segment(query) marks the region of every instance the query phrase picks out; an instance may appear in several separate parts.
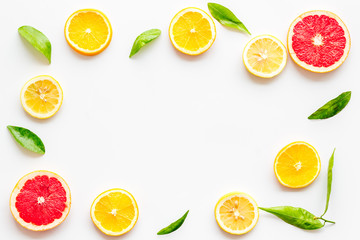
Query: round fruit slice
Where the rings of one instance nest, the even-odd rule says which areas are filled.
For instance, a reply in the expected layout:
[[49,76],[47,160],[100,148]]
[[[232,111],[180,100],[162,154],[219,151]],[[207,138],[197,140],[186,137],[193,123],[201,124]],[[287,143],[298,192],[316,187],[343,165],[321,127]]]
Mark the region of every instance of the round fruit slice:
[[249,72],[259,77],[266,78],[270,78],[275,76],[279,74],[284,68],[286,64],[287,58],[286,48],[281,41],[274,37],[270,35],[260,35],[250,40],[247,44],[244,50],[243,55],[243,61],[245,66]]
[[51,229],[62,223],[65,219],[70,211],[71,201],[70,189],[64,180],[57,174],[44,170],[40,170],[27,174],[19,180],[12,192],[10,198],[10,209],[13,216],[18,223],[25,228],[34,231],[43,231]]
[[190,7],[182,10],[175,15],[170,24],[169,31],[169,35],[171,42],[176,49],[183,53],[190,55],[198,55],[208,50],[211,46],[215,40],[216,36],[216,31],[214,22],[208,14],[202,10],[194,7]]
[[65,37],[69,45],[76,51],[82,54],[87,55],[94,55],[98,54],[104,50],[110,43],[112,36],[112,29],[110,23],[108,19],[103,13],[98,10],[92,9],[83,9],[77,11],[70,16],[67,20],[65,26]]
[[21,103],[25,111],[35,118],[44,119],[48,118],[52,116],[60,109],[63,99],[63,93],[62,89],[57,81],[53,77],[46,75],[43,75],[32,78],[23,86],[20,96]]
[[246,193],[238,192],[233,192],[223,196],[216,205],[215,210],[215,217],[218,224],[222,230],[231,234],[239,235],[244,234],[250,231],[254,228],[258,221],[259,216],[259,212],[257,204],[253,198]]
[[122,235],[130,231],[135,225],[137,221],[138,217],[138,207],[136,202],[133,196],[128,192],[122,189],[111,189],[104,192],[97,197],[92,204],[90,211],[91,218],[93,222],[104,234],[112,236],[117,236]]
[[314,147],[309,144],[304,142],[298,141],[289,144],[282,149],[277,155],[275,160],[274,167],[275,174],[277,178],[281,184],[287,187],[294,188],[300,188],[305,187],[309,185],[316,179],[319,174],[321,166],[320,158],[317,152]]
[[287,42],[290,55],[297,65],[307,70],[320,73],[329,72],[336,69],[344,62],[348,55],[351,43],[348,30],[343,21],[335,14],[327,11],[319,10],[303,13],[294,20],[289,29]]

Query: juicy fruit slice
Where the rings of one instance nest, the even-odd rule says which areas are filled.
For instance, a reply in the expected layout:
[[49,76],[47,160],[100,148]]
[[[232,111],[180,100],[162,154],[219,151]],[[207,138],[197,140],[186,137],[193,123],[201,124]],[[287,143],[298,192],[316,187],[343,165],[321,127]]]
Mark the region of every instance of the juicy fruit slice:
[[216,36],[216,31],[214,22],[208,14],[202,10],[197,8],[190,7],[182,10],[175,15],[170,24],[169,31],[169,36],[172,43],[175,48],[181,52],[190,55],[198,55],[208,50],[211,46],[215,40]]
[[253,198],[245,193],[237,192],[233,192],[223,196],[218,202],[215,208],[215,217],[218,224],[222,230],[231,234],[239,235],[244,234],[250,231],[254,228],[258,221],[259,216],[259,212],[257,204]]
[[52,116],[60,109],[63,99],[63,92],[60,85],[55,79],[50,76],[46,75],[42,75],[33,78],[28,81],[23,87],[20,95],[21,103],[25,111],[35,118],[44,119],[48,118]]
[[98,10],[92,9],[83,9],[77,11],[70,16],[67,20],[65,26],[65,37],[69,45],[76,51],[82,54],[87,55],[94,55],[98,54],[107,48],[110,43],[112,36],[112,30],[110,22],[105,14],[104,14]]
[[309,144],[304,142],[299,141],[291,143],[283,148],[277,155],[275,160],[274,167],[275,174],[277,178],[281,184],[287,187],[294,188],[301,188],[309,185],[316,179],[319,174],[321,166],[320,158],[315,148]]
[[25,228],[34,231],[43,231],[51,229],[62,223],[65,219],[70,211],[71,201],[70,189],[64,180],[57,174],[44,170],[40,170],[28,174],[21,178],[13,190],[10,197],[10,209],[13,216],[18,223]]
[[286,48],[281,41],[274,37],[270,35],[260,35],[250,40],[246,46],[243,53],[243,61],[245,66],[249,72],[259,77],[266,78],[270,78],[275,76],[279,74],[284,68],[286,64],[287,58]]
[[136,202],[133,196],[128,192],[124,190],[120,189],[111,189],[104,192],[97,197],[92,204],[90,211],[92,221],[104,234],[112,236],[117,236],[122,235],[130,231],[135,225],[137,221],[138,217],[138,207]]
[[288,47],[291,58],[301,67],[309,71],[322,73],[325,72],[329,72],[336,69],[344,62],[348,55],[351,43],[349,32],[343,21],[335,14],[327,11],[319,10],[314,11],[310,11],[302,14],[294,20],[289,29],[288,36]]

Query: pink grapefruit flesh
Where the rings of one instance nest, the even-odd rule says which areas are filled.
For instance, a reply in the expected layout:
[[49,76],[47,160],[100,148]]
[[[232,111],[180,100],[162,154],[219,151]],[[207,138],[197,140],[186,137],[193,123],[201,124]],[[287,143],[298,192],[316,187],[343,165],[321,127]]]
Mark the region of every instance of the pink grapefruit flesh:
[[24,227],[30,230],[37,231],[44,231],[55,227],[61,223],[66,218],[68,213],[69,213],[71,201],[70,191],[65,181],[59,176],[54,173],[46,171],[38,171],[27,174],[19,180],[12,193],[10,199],[10,208],[13,215],[17,222]]
[[294,20],[289,29],[288,36],[288,47],[291,58],[301,67],[307,70],[315,72],[329,72],[336,69],[345,61],[350,49],[350,35],[343,21],[336,14],[326,11],[317,10],[304,13]]

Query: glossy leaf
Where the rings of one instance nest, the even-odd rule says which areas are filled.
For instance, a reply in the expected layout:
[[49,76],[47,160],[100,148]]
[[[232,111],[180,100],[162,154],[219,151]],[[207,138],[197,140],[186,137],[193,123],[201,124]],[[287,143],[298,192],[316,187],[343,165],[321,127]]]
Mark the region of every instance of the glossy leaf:
[[152,29],[148,30],[139,35],[135,40],[130,53],[129,58],[130,58],[134,55],[144,46],[160,36],[161,32],[159,29]]
[[45,147],[42,141],[36,134],[25,128],[13,126],[7,126],[7,127],[11,134],[18,143],[23,147],[31,151],[36,153],[43,154],[45,153]]
[[189,209],[181,218],[176,221],[172,223],[168,226],[160,230],[157,234],[158,235],[163,235],[171,233],[175,231],[179,228],[181,227],[185,220],[189,212]]
[[330,197],[332,186],[332,171],[334,163],[334,158],[335,148],[334,150],[331,157],[330,156],[328,167],[328,172],[327,189],[327,195],[326,206],[324,212],[321,216],[322,217],[324,216],[328,209],[328,208]]
[[234,28],[249,34],[250,36],[251,34],[245,26],[235,15],[232,11],[225,7],[219,4],[215,3],[208,3],[208,8],[212,16],[218,21],[222,24],[229,27]]
[[316,218],[313,214],[302,208],[293,207],[289,206],[277,206],[279,207],[264,208],[260,207],[261,210],[265,211],[274,215],[278,217],[287,223],[302,229],[308,230],[312,230],[322,228],[324,225],[320,220]]
[[18,29],[19,34],[31,44],[34,48],[40,52],[48,59],[49,63],[51,63],[51,44],[49,40],[43,33],[36,29],[30,26],[23,26]]
[[346,91],[348,92],[344,92],[337,97],[331,100],[324,105],[315,112],[308,117],[308,119],[326,119],[336,115],[337,114],[343,109],[344,109],[350,100],[351,96],[351,91]]

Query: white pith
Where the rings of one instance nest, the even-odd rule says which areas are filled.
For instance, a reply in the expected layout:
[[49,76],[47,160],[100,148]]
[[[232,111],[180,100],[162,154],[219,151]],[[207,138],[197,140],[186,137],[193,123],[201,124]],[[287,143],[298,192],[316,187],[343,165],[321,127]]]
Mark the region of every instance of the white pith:
[[[288,34],[287,44],[288,46],[289,53],[292,59],[299,65],[305,69],[314,72],[323,73],[332,71],[339,67],[346,59],[350,50],[351,45],[351,41],[349,32],[346,26],[342,20],[335,14],[331,12],[327,11],[320,10],[316,10],[314,11],[310,11],[302,14],[295,19],[290,26]],[[343,29],[345,33],[346,43],[343,56],[335,63],[331,66],[327,67],[316,67],[308,64],[300,60],[296,55],[292,47],[292,38],[294,34],[293,31],[294,26],[305,17],[309,16],[310,15],[325,15],[335,19],[338,23]]]
[[[137,221],[138,217],[138,209],[137,204],[134,197],[128,192],[122,189],[111,189],[109,190],[104,192],[97,197],[94,201],[91,206],[90,213],[92,220],[97,227],[104,233],[111,236],[119,236],[124,234],[130,231],[135,225]],[[134,218],[130,225],[127,228],[120,232],[114,232],[110,230],[105,229],[102,225],[101,222],[96,219],[95,212],[95,208],[97,203],[105,196],[113,192],[118,192],[122,193],[126,195],[131,199],[133,206],[135,206],[134,210],[135,212]],[[115,216],[117,213],[117,209],[112,209],[111,214]]]
[[[176,14],[170,23],[169,32],[170,39],[172,35],[173,37],[173,27],[181,16],[188,12],[197,12],[201,14],[202,14],[203,18],[207,19],[210,25],[212,34],[212,40],[205,46],[196,51],[190,51],[181,47],[174,41],[171,42],[173,43],[175,48],[181,52],[191,55],[197,55],[202,53],[211,47],[211,46],[215,40],[216,36],[216,31],[214,22],[208,14],[202,10],[197,8],[190,7],[183,10]],[[190,31],[195,33],[195,29],[191,29]]]
[[[71,205],[71,195],[70,190],[66,182],[58,175],[52,172],[44,170],[38,170],[40,171],[35,171],[28,174],[22,177],[18,182],[12,192],[10,198],[10,209],[13,216],[20,225],[27,229],[34,231],[43,231],[51,229],[57,226],[63,222],[66,218],[69,213]],[[63,187],[66,192],[66,209],[62,212],[62,216],[60,219],[56,219],[51,224],[38,226],[31,223],[26,222],[21,218],[19,213],[15,205],[17,196],[20,192],[27,180],[32,179],[37,176],[42,176],[47,174],[48,178],[53,177],[60,181]],[[43,201],[41,198],[37,200],[41,202]]]
[[[58,111],[62,104],[63,98],[63,94],[62,89],[59,84],[55,79],[50,76],[45,75],[41,75],[31,79],[27,82],[25,84],[21,90],[20,97],[21,103],[24,109],[32,116],[36,118],[44,119],[52,116]],[[42,80],[47,80],[52,82],[56,87],[57,91],[59,92],[59,96],[58,103],[54,108],[53,111],[43,114],[35,112],[30,108],[27,106],[25,97],[25,93],[30,85],[38,81],[44,81]]]
[[[257,76],[264,78],[271,78],[281,73],[285,67],[287,60],[287,52],[285,47],[283,43],[278,39],[270,35],[260,35],[250,40],[245,47],[243,53],[243,61],[247,69],[252,73]],[[248,51],[254,42],[258,40],[263,38],[267,38],[272,40],[277,43],[278,46],[282,48],[283,52],[283,61],[277,70],[273,72],[268,74],[260,72],[259,72],[252,67],[248,61],[248,59],[246,55]],[[259,55],[263,58],[261,59],[266,59],[267,57],[266,53],[259,53]]]

